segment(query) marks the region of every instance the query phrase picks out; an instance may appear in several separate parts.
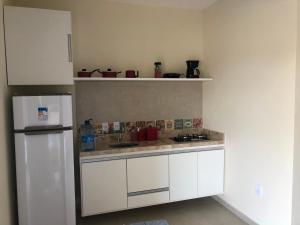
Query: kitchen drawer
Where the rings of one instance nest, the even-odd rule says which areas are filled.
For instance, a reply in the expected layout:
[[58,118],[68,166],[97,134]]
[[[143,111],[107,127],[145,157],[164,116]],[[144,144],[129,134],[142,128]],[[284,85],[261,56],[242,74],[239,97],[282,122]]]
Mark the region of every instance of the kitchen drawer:
[[163,192],[159,192],[141,195],[133,196],[128,197],[128,208],[134,208],[146,206],[155,205],[169,202],[169,191],[165,191]]
[[169,187],[169,179],[168,158],[167,154],[162,156],[157,156],[145,157],[129,159],[127,161],[127,166],[128,188],[128,193],[143,191],[152,190],[156,189]]

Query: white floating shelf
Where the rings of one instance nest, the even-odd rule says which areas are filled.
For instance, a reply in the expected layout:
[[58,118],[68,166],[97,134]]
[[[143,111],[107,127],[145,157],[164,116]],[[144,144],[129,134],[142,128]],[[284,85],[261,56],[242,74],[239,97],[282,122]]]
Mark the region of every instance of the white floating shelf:
[[107,81],[167,81],[186,82],[197,82],[210,81],[214,79],[210,78],[110,78],[96,77],[86,78],[78,77],[74,77],[74,81],[77,82],[88,82]]

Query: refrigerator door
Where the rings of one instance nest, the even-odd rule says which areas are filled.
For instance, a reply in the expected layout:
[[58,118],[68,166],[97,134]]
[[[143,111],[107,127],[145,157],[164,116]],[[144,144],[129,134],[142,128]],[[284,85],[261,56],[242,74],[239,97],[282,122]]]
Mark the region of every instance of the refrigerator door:
[[72,127],[72,95],[58,95],[56,96],[14,96],[13,99],[14,126],[14,130],[23,130],[27,127],[48,126],[59,125],[63,127]]
[[48,134],[43,133],[41,134],[36,133],[32,134],[16,133],[15,136],[16,161],[17,183],[19,219],[19,225],[76,225],[75,212],[74,168],[73,163],[73,132],[70,130],[57,133],[52,131]]

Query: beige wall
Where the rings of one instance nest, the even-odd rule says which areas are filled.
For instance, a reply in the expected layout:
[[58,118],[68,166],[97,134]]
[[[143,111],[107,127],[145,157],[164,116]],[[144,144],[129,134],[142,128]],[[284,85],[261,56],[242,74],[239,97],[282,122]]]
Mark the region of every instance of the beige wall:
[[[164,71],[185,73],[186,68],[185,61],[189,59],[202,59],[203,48],[202,25],[202,15],[200,11],[126,4],[108,2],[101,0],[20,0],[12,1],[13,5],[67,10],[72,12],[74,54],[74,63],[75,71],[85,68],[92,69],[98,67],[105,69],[109,67],[123,72],[128,69],[138,69],[142,77],[153,77],[154,61],[161,60],[164,65]],[[98,121],[142,120],[198,117],[202,117],[202,84],[200,83],[190,85],[181,83],[151,83],[119,83],[78,84],[76,98],[78,103],[77,116],[79,122],[91,117]]]
[[[225,201],[261,225],[287,225],[291,224],[293,153],[295,81],[296,47],[296,35],[297,9],[296,0],[253,0],[249,1],[239,0],[221,0],[204,12],[205,56],[208,71],[215,81],[204,84],[203,94],[203,111],[205,127],[226,132],[226,168],[225,193],[222,197]],[[263,197],[256,196],[255,190],[256,184],[263,185]]]
[[3,26],[3,12],[2,7],[4,0],[0,0],[1,9],[0,12],[0,191],[0,224],[6,225],[10,225],[15,224],[16,220],[16,211],[15,190],[14,181],[15,183],[14,172],[14,166],[13,153],[11,143],[11,130],[10,105],[9,92],[8,88],[6,84],[5,59],[4,53]]
[[295,136],[294,145],[294,169],[293,194],[293,211],[292,224],[295,225],[299,225],[300,223],[300,168],[300,13],[299,15],[300,9],[300,0],[296,0],[298,1],[298,16],[297,39],[297,53],[296,76],[296,82],[295,105],[295,131],[294,138]]

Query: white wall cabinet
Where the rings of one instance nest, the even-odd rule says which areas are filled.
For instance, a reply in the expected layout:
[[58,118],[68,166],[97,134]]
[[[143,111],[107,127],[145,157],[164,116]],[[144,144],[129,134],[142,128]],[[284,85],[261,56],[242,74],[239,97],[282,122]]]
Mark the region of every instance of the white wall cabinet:
[[5,36],[8,83],[10,85],[64,85],[73,84],[73,65],[72,61],[71,26],[71,12],[42,9],[27,8],[19,7],[5,6],[4,9]]
[[126,160],[115,160],[111,161],[95,162],[81,164],[81,184],[82,206],[82,215],[84,216],[91,215],[108,212],[121,210],[127,208],[127,198],[126,175]]
[[197,179],[198,181],[197,174],[197,158],[198,152],[194,152],[190,153],[186,153],[170,155],[169,157],[170,179],[170,201],[177,201],[196,198],[197,196]]
[[161,156],[156,156],[137,158],[127,159],[127,163],[128,191],[129,193],[143,191],[151,190],[169,187],[169,178],[168,159],[168,155],[163,155]]
[[224,190],[224,150],[216,150],[212,151],[208,151],[198,152],[198,197],[202,197],[211,196],[215,195],[222,194]]

